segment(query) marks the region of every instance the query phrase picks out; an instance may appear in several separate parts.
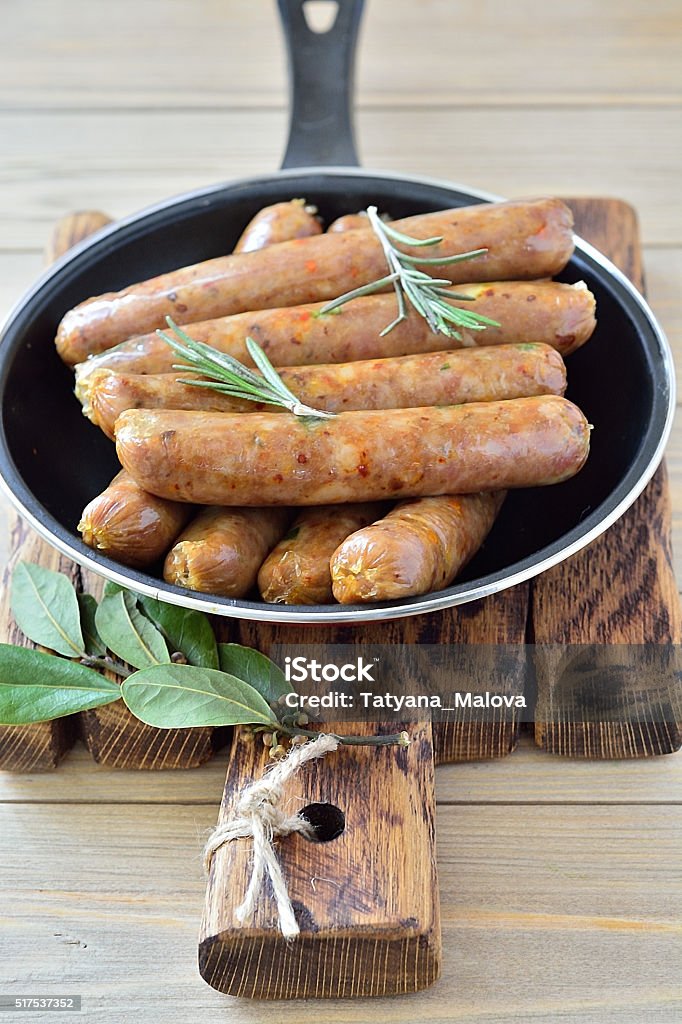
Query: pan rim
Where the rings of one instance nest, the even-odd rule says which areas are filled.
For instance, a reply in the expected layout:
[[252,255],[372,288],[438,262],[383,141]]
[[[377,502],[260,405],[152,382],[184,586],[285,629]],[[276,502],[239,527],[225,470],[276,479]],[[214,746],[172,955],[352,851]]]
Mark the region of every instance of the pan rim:
[[[68,531],[44,508],[46,518],[56,523],[56,531],[32,512],[19,492],[24,492],[39,504],[23,481],[8,448],[3,425],[0,431],[0,490],[35,531],[62,554],[100,576],[140,594],[180,606],[226,617],[284,624],[349,624],[405,618],[466,604],[523,583],[559,564],[596,540],[627,511],[648,484],[659,465],[670,436],[675,411],[676,387],[673,358],[668,340],[646,300],[622,271],[591,244],[574,234],[576,251],[591,260],[628,294],[648,324],[661,356],[662,371],[667,389],[667,406],[662,430],[645,466],[617,503],[589,529],[538,561],[537,554],[526,557],[533,562],[512,573],[502,570],[487,575],[478,585],[466,584],[456,594],[457,584],[431,594],[365,606],[324,605],[320,606],[283,605],[237,599],[218,599],[162,583],[156,586],[136,578],[138,571],[125,569],[96,554],[76,539],[67,539]],[[56,261],[11,308],[3,324],[0,339],[37,294],[70,263],[111,235],[184,203],[208,199],[228,188],[251,187],[306,175],[374,178],[447,190],[489,202],[504,201],[503,197],[458,183],[428,177],[350,167],[324,166],[286,169],[273,174],[234,179],[171,197],[100,229]],[[578,523],[567,535],[582,529]]]

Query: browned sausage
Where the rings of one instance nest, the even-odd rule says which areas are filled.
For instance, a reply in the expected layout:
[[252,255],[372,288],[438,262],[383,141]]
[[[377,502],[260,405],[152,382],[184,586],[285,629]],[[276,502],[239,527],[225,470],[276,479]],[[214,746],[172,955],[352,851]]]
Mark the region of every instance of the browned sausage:
[[236,598],[244,596],[255,584],[259,568],[268,552],[281,536],[290,517],[287,510],[272,508],[262,509],[216,508],[210,507],[201,511],[183,532],[167,555],[164,566],[164,579],[179,586],[205,593]]
[[[545,394],[563,394],[566,384],[565,366],[558,352],[545,344],[520,344],[484,349],[448,351],[386,359],[281,369],[280,376],[289,389],[306,405],[331,412],[366,409],[384,409],[490,401]],[[143,408],[192,409],[203,411],[245,412],[272,411],[268,406],[232,398],[210,389],[179,383],[179,374],[135,375],[100,370],[85,378],[80,389],[86,415],[112,438],[116,418],[127,409]]]
[[366,212],[360,211],[361,212],[345,214],[341,216],[330,223],[327,229],[327,233],[345,232],[351,230],[355,230],[370,229],[369,221]]
[[255,251],[271,245],[294,239],[320,234],[322,229],[319,219],[315,216],[316,209],[306,204],[305,199],[293,199],[293,200],[272,205],[264,208],[255,215],[245,228],[234,249],[235,254]]
[[504,492],[430,497],[402,503],[383,519],[358,531],[347,538],[332,555],[330,568],[333,581],[333,595],[341,603],[348,604],[404,598],[439,590],[449,585],[480,547],[490,530],[504,499]]
[[219,505],[316,505],[464,493],[556,483],[574,475],[584,463],[589,449],[589,425],[578,408],[559,396],[547,396],[459,406],[341,413],[330,418],[313,420],[263,413],[249,415],[165,410],[128,410],[116,422],[117,451],[121,462],[142,487],[169,499]]
[[[369,230],[371,226],[366,211],[362,210],[355,213],[346,214],[339,217],[328,225],[327,231],[332,233],[349,231],[350,230]],[[391,217],[384,213],[380,213],[380,219],[385,222],[391,222]]]
[[[583,286],[546,282],[501,282],[463,286],[457,290],[476,298],[455,303],[499,322],[501,327],[489,327],[481,331],[461,330],[462,342],[432,332],[424,320],[411,310],[407,320],[382,338],[379,333],[395,316],[395,296],[380,295],[357,298],[334,314],[318,316],[319,305],[260,311],[191,325],[190,336],[250,364],[244,341],[250,335],[264,348],[274,366],[345,362],[464,347],[487,346],[518,342],[550,344],[565,356],[588,340],[595,326],[595,304],[593,294]],[[131,373],[169,373],[178,356],[155,333],[134,338],[79,365],[76,369],[77,382],[83,381],[91,372],[104,368]]]
[[87,545],[120,562],[133,567],[142,568],[150,565],[163,556],[192,515],[192,507],[186,504],[165,500],[147,493],[123,470],[117,475],[106,489],[86,506],[77,527]]
[[267,557],[258,574],[258,584],[261,595],[266,602],[307,605],[332,603],[333,599],[330,566],[331,556],[344,539],[380,516],[385,508],[380,502],[356,505],[317,507],[306,509],[298,515],[289,531]]
[[320,221],[316,215],[316,208],[305,204],[305,199],[294,199],[288,202],[277,203],[260,210],[245,227],[234,249],[235,253],[253,252],[271,245],[321,233],[322,229]]
[[[260,250],[215,258],[87,301],[67,313],[59,327],[56,342],[60,356],[71,366],[136,334],[163,327],[168,315],[181,325],[256,309],[289,306],[335,298],[345,292],[386,275],[386,264],[381,244],[374,234],[363,230],[319,235],[287,242]],[[486,248],[488,252],[474,259],[437,268],[439,273],[453,282],[548,277],[562,269],[573,252],[572,215],[566,204],[557,199],[542,199],[534,201],[479,205],[427,214],[396,222],[396,228],[418,237],[441,236],[443,241],[429,250],[429,258]],[[423,248],[413,248],[408,253],[423,257]]]

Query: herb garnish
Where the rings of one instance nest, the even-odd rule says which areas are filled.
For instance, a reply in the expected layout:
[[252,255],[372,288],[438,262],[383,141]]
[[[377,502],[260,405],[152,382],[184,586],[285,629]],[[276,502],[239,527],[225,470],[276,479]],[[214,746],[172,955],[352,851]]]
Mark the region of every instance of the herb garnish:
[[[159,728],[247,725],[261,734],[274,759],[285,755],[287,742],[299,743],[320,736],[320,731],[307,728],[308,718],[285,704],[286,695],[295,692],[278,665],[258,651],[235,644],[217,643],[209,618],[198,611],[167,605],[153,598],[142,597],[108,582],[99,605],[91,595],[77,595],[68,577],[38,565],[19,563],[13,577],[11,605],[16,621],[29,640],[64,655],[50,654],[26,647],[0,643],[0,725],[23,725],[47,721],[123,700],[129,711],[146,724]],[[331,734],[342,744],[365,745],[409,744],[408,733],[368,736]]]
[[381,243],[390,273],[378,280],[352,290],[326,304],[319,310],[319,314],[327,314],[354,298],[370,294],[392,284],[395,290],[398,306],[398,317],[380,332],[382,337],[407,318],[406,299],[426,321],[432,331],[461,340],[461,335],[456,328],[461,327],[470,330],[483,330],[488,326],[500,326],[498,322],[475,312],[453,306],[446,300],[473,301],[473,297],[451,291],[452,281],[436,278],[417,268],[421,266],[444,266],[473,259],[487,252],[486,248],[449,256],[431,258],[408,255],[397,248],[394,242],[413,247],[429,247],[443,242],[443,236],[421,239],[417,239],[397,231],[379,217],[377,207],[369,206],[366,211],[371,226]]
[[256,373],[236,359],[192,338],[168,316],[165,321],[177,337],[172,337],[158,329],[157,334],[187,362],[183,364],[174,364],[173,369],[201,374],[206,380],[180,378],[178,382],[193,386],[208,388],[238,399],[285,408],[296,416],[314,418],[332,418],[334,414],[312,408],[302,403],[287,387],[260,346],[250,336],[245,339],[247,351],[260,372]]

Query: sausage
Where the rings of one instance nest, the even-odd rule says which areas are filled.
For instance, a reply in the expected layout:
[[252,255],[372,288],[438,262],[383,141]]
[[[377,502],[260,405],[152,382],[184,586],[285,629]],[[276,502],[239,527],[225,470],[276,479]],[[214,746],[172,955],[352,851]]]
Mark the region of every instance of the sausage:
[[166,557],[163,574],[166,581],[185,588],[211,594],[235,598],[243,597],[255,584],[259,568],[268,552],[283,534],[290,516],[287,510],[275,508],[250,509],[210,507],[201,511],[180,536]]
[[234,249],[235,254],[255,251],[270,245],[294,239],[320,234],[322,229],[319,219],[315,216],[317,208],[307,205],[305,199],[294,199],[287,202],[278,203],[261,209],[246,226]]
[[[382,409],[454,404],[508,399],[544,394],[563,394],[566,384],[565,366],[559,353],[549,346],[538,344],[519,344],[486,349],[459,350],[358,362],[281,369],[280,376],[289,389],[306,405],[331,412],[366,409]],[[99,370],[86,378],[81,389],[85,415],[112,437],[116,418],[127,409],[192,409],[204,411],[244,412],[272,411],[272,407],[233,398],[210,389],[179,383],[179,373],[152,375],[135,375]]]
[[[586,286],[544,281],[540,282],[499,282],[461,286],[457,291],[475,298],[453,303],[500,322],[481,331],[460,330],[462,341],[431,332],[425,320],[410,309],[407,319],[382,338],[379,333],[396,315],[395,295],[374,295],[355,299],[336,312],[319,317],[319,304],[249,313],[193,324],[188,330],[192,337],[250,364],[244,338],[253,336],[276,366],[345,362],[464,347],[489,346],[515,342],[548,343],[566,357],[589,338],[595,327],[595,299]],[[133,338],[79,365],[76,369],[77,388],[91,372],[105,368],[131,373],[169,373],[178,357],[156,333]]]
[[330,566],[334,596],[340,603],[349,604],[405,598],[443,589],[448,586],[480,547],[490,530],[504,499],[504,491],[454,496],[429,497],[401,503],[383,519],[356,532],[347,538],[332,555]]
[[193,409],[201,411],[246,412],[259,411],[269,411],[273,408],[262,403],[254,403],[233,398],[210,389],[194,387],[178,382],[178,376],[190,378],[196,375],[175,373],[142,375],[121,373],[105,369],[100,369],[88,375],[77,388],[77,393],[83,405],[83,414],[102,430],[109,438],[114,439],[114,425],[119,415],[129,409]]
[[192,507],[186,504],[162,499],[146,492],[125,472],[121,470],[103,492],[92,500],[84,510],[77,528],[87,545],[115,560],[136,568],[143,568],[152,564],[164,555],[192,515]]
[[346,214],[339,217],[329,224],[327,231],[328,233],[345,232],[351,230],[364,230],[369,229],[370,225],[366,212],[360,210],[359,212]]
[[[365,209],[354,213],[345,214],[339,217],[328,225],[327,231],[332,233],[353,230],[369,230],[371,226]],[[389,215],[381,212],[380,217],[381,221],[390,223],[392,219]]]
[[266,602],[307,605],[333,603],[330,558],[343,540],[381,515],[384,508],[381,503],[366,503],[357,505],[313,507],[305,510],[298,515],[289,531],[269,554],[258,574],[258,585],[261,595]]
[[[66,314],[58,328],[56,346],[65,363],[73,365],[136,334],[163,327],[168,315],[181,325],[257,309],[289,306],[332,299],[386,275],[386,262],[379,239],[364,229],[297,239],[254,252],[222,256],[87,300]],[[439,267],[438,274],[454,282],[547,277],[561,271],[573,252],[572,215],[566,204],[557,199],[542,199],[533,201],[478,205],[422,215],[395,222],[396,228],[419,237],[441,236],[443,241],[429,249],[429,259],[484,248],[488,251],[472,260]],[[423,246],[404,250],[412,255],[424,256]]]
[[577,406],[556,395],[468,405],[380,411],[344,412],[330,418],[314,419],[262,413],[248,415],[164,410],[127,410],[116,422],[117,453],[122,464],[143,488],[165,498],[204,504],[237,505],[318,505],[473,492],[556,483],[574,475],[582,466],[589,451],[589,425]]
[[245,227],[236,244],[234,252],[239,253],[253,252],[265,247],[294,239],[321,233],[322,229],[320,221],[316,215],[316,208],[308,205],[304,199],[294,199],[288,202],[278,203],[262,208]]

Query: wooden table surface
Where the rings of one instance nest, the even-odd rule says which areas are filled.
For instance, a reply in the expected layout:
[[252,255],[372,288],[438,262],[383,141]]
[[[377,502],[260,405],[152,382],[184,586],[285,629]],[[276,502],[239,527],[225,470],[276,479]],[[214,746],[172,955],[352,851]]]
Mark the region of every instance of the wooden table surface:
[[[416,996],[367,1002],[256,1004],[220,996],[199,980],[194,955],[204,887],[200,863],[202,836],[215,822],[225,771],[224,753],[205,769],[177,774],[118,773],[95,767],[78,746],[55,775],[0,776],[0,993],[82,993],[85,1019],[101,1022],[158,1021],[302,1022],[469,1021],[479,1024],[670,1024],[682,1022],[681,756],[633,763],[577,763],[542,755],[525,736],[519,750],[505,761],[438,768],[438,843],[444,939],[444,976],[434,987]],[[582,0],[560,5],[526,0],[457,4],[441,0],[371,0],[365,19],[357,77],[359,142],[364,165],[462,181],[510,197],[536,194],[613,195],[630,201],[640,214],[649,297],[682,363],[682,8],[677,0]],[[117,217],[184,189],[277,168],[286,130],[284,59],[273,4],[215,0],[123,0],[106,5],[79,0],[9,0],[3,8],[3,57],[0,68],[0,314],[4,313],[41,268],[41,249],[56,218],[75,208],[100,208]],[[682,424],[677,423],[668,452],[672,481],[678,578],[682,583]]]

